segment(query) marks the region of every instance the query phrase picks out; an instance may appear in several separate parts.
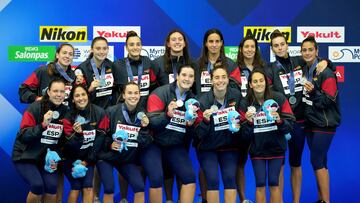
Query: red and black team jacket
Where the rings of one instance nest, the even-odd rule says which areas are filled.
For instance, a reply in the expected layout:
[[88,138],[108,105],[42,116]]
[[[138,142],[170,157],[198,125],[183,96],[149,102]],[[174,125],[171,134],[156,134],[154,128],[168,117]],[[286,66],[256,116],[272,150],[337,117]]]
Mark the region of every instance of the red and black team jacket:
[[223,109],[221,104],[216,101],[214,95],[213,90],[203,94],[199,97],[200,107],[203,113],[206,109],[210,109],[212,105],[217,105],[219,110],[212,115],[208,121],[204,117],[196,127],[195,130],[196,131],[193,143],[194,147],[200,150],[222,150],[237,149],[241,140],[241,136],[240,131],[237,133],[232,133],[229,129],[229,125],[227,120],[227,116],[229,111],[237,111],[239,107],[242,97],[240,92],[236,89],[228,87],[225,97],[225,105]]
[[[170,118],[167,114],[167,107],[171,101],[176,101],[176,95],[175,91],[176,87],[176,81],[170,84],[162,86],[154,90],[149,97],[147,104],[147,110],[149,113],[150,125],[154,138],[154,142],[160,146],[164,146],[183,145],[188,142],[194,132],[194,127],[199,123],[202,118],[201,110],[198,113],[198,117],[194,122],[193,126],[186,126],[185,115],[186,110],[184,105],[175,109],[174,116]],[[190,91],[189,91],[186,97],[185,101],[191,98],[194,98],[194,94]]]
[[[102,87],[95,88],[95,90],[94,91],[90,93],[90,102],[101,107],[104,109],[111,105],[113,90],[114,92],[114,78],[112,70],[113,62],[106,58],[102,64],[105,68],[105,80],[106,86]],[[86,86],[89,88],[91,84],[94,80],[95,79],[95,75],[93,71],[91,63],[91,59],[88,59],[81,64],[76,68],[81,70],[83,74],[85,81]],[[100,76],[101,74],[101,68],[97,68]]]
[[[211,76],[209,72],[207,71],[208,61],[206,62],[205,67],[200,67],[200,60],[199,58],[196,62],[196,78],[195,82],[196,88],[196,95],[200,95],[209,91],[210,91],[211,87]],[[229,75],[233,75],[236,73],[232,73],[237,70],[236,69],[237,65],[234,62],[234,61],[227,57],[226,57],[223,62],[226,68]],[[221,64],[222,62],[220,58],[220,56],[215,64]]]
[[[249,86],[248,83],[248,78],[252,71],[246,67],[237,67],[231,74],[229,80],[230,78],[229,83],[230,87],[239,89],[241,92],[242,97],[246,97],[247,95],[247,91]],[[263,69],[263,67],[254,67],[254,69]]]
[[[336,76],[330,68],[327,68],[317,76],[314,70],[312,84],[314,85],[314,89],[311,93],[306,93],[303,99],[305,106],[305,116],[307,123],[307,128],[310,128],[311,131],[330,132],[335,132],[337,127],[340,125],[341,120],[340,105],[339,106],[338,90]],[[307,74],[309,68],[307,66],[303,68]]]
[[117,91],[116,97],[118,98],[117,101],[119,101],[119,98],[122,94],[123,89],[130,79],[127,72],[126,63],[126,59],[130,60],[129,61],[134,78],[134,82],[138,83],[138,69],[142,63],[143,67],[143,71],[140,86],[140,91],[141,97],[140,104],[145,107],[146,103],[148,97],[150,92],[159,86],[158,80],[160,73],[160,69],[156,68],[157,67],[152,67],[152,63],[150,59],[146,56],[141,56],[139,60],[134,60],[130,58],[125,58],[117,60],[114,63],[113,69],[114,79]]
[[[13,149],[12,156],[12,161],[29,161],[39,163],[43,163],[45,160],[45,156],[47,152],[47,148],[57,151],[61,158],[61,148],[63,141],[63,119],[68,110],[68,107],[64,105],[56,106],[50,102],[46,104],[37,101],[29,105],[29,106],[24,113],[22,119],[19,132],[17,134]],[[42,126],[43,117],[46,112],[42,112],[42,105],[48,105],[47,109],[58,112],[60,116],[56,119],[53,119],[48,126]]]
[[265,69],[265,71],[269,80],[272,85],[273,90],[277,91],[285,95],[288,100],[290,96],[290,89],[288,83],[290,76],[290,71],[294,71],[295,87],[295,95],[296,101],[294,104],[290,104],[296,118],[297,122],[304,122],[304,105],[302,101],[303,93],[303,86],[301,82],[303,75],[302,67],[304,66],[305,62],[300,56],[284,58],[276,56],[276,60],[282,65],[280,65],[276,62],[270,63]]
[[[66,83],[65,92],[65,99],[67,99],[69,95],[72,88],[72,84],[64,79],[59,72],[55,69],[54,68],[54,72],[53,76],[48,74],[47,66],[43,65],[44,66],[41,66],[37,69],[20,85],[18,93],[19,93],[20,101],[23,103],[31,103],[35,101],[37,97],[40,97],[46,94],[46,91],[50,82],[54,79],[58,78],[62,78]],[[75,81],[75,75],[73,71],[69,65],[66,72],[69,76],[69,77]]]
[[[152,142],[152,138],[147,127],[141,127],[139,122],[135,122],[134,124],[128,123],[125,118],[122,110],[124,106],[128,113],[129,118],[131,122],[135,121],[138,112],[145,112],[145,110],[138,106],[135,110],[131,111],[127,111],[124,103],[119,103],[119,104],[109,107],[106,111],[110,121],[109,130],[106,135],[104,143],[98,157],[100,160],[104,160],[113,162],[118,163],[131,163],[136,161],[137,156],[140,149],[145,147]],[[111,149],[111,145],[113,141],[112,135],[118,130],[122,130],[126,131],[128,135],[128,139],[126,145],[128,150],[124,149],[121,153],[117,151]]]
[[[273,99],[278,103],[279,107],[278,112],[280,116],[281,120],[279,123],[269,121],[266,116],[260,104],[255,101],[254,103],[250,104],[247,103],[247,100],[242,100],[240,106],[240,111],[242,123],[241,127],[242,135],[244,139],[250,139],[251,143],[249,152],[252,159],[262,159],[283,158],[285,154],[286,148],[286,140],[284,135],[291,132],[292,130],[295,119],[292,112],[290,105],[285,97],[280,93],[273,91]],[[256,114],[254,117],[254,121],[250,122],[246,119],[245,115],[248,106],[254,106],[256,109]]]
[[[108,129],[109,121],[106,115],[104,110],[100,107],[93,104],[89,104],[84,110],[73,110],[67,113],[63,121],[64,125],[65,143],[63,149],[64,158],[71,160],[75,160],[79,159],[86,162],[91,165],[95,164],[97,159],[96,157],[104,142],[106,132]],[[85,123],[81,125],[83,132],[81,133],[76,133],[73,129],[73,125],[76,121],[76,119],[79,115],[86,119]]]
[[[179,67],[185,64],[186,63],[184,58],[183,56],[177,57],[179,56],[171,56],[166,63],[171,64],[170,69],[171,69],[170,72],[166,70],[165,69],[164,56],[161,56],[152,61],[153,65],[151,65],[155,68],[160,70],[159,79],[158,77],[158,82],[160,86],[168,84],[173,82],[177,79],[176,78],[173,73],[173,68],[175,69],[176,73],[177,74]],[[195,69],[195,62],[190,59],[191,63]]]

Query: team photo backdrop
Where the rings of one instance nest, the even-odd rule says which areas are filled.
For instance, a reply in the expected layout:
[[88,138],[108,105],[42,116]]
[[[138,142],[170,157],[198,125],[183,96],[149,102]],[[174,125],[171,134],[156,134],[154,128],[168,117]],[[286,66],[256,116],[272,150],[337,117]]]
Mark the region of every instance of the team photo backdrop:
[[[336,67],[340,94],[342,122],[333,140],[328,156],[332,202],[356,202],[360,184],[360,165],[358,161],[360,153],[360,134],[357,128],[358,103],[360,99],[360,87],[358,80],[360,73],[360,27],[358,21],[358,10],[360,3],[354,0],[346,1],[310,0],[295,1],[277,0],[262,1],[224,0],[171,1],[167,0],[143,1],[125,1],[107,0],[95,2],[82,0],[74,1],[42,1],[0,0],[0,24],[1,30],[0,49],[1,69],[0,82],[0,202],[24,202],[29,188],[15,170],[11,160],[12,147],[20,122],[22,114],[28,105],[19,103],[18,87],[38,66],[54,59],[55,48],[62,42],[71,43],[75,48],[74,67],[87,58],[92,38],[102,36],[108,39],[110,47],[108,58],[112,60],[120,59],[127,55],[124,45],[127,30],[134,30],[141,36],[143,45],[142,55],[146,55],[153,59],[163,55],[165,38],[170,29],[179,28],[187,34],[191,56],[195,59],[199,57],[205,31],[214,27],[223,31],[226,55],[235,60],[237,55],[237,46],[244,35],[251,34],[257,38],[263,58],[267,62],[275,60],[270,48],[270,33],[275,29],[279,29],[286,37],[289,44],[289,52],[291,56],[300,55],[300,43],[307,36],[314,35],[319,43],[319,55],[324,58],[329,58]],[[317,198],[316,183],[309,159],[309,153],[306,145],[303,156],[303,180],[301,202],[314,202]],[[255,200],[255,184],[251,164],[249,160],[246,166],[246,193],[249,199]],[[286,161],[285,170],[285,179],[284,202],[291,202],[291,191],[289,176],[289,165]],[[198,166],[193,150],[191,154],[196,171]],[[66,183],[63,201],[70,187]],[[119,198],[118,188],[114,197]],[[133,197],[129,191],[129,201]]]

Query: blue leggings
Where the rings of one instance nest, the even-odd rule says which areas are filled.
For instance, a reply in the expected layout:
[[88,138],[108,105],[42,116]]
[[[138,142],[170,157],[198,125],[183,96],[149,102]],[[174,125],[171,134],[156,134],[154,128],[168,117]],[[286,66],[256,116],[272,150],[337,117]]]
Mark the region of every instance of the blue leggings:
[[38,165],[31,163],[18,162],[14,162],[14,164],[17,170],[24,179],[30,186],[30,190],[33,194],[38,195],[43,195],[44,193],[49,194],[56,194],[57,192],[58,174],[56,170],[54,173],[49,173],[44,170],[44,166]]
[[140,162],[144,169],[145,173],[147,176],[149,180],[150,186],[152,188],[158,188],[162,187],[163,179],[162,161],[161,158],[161,150],[157,145],[153,144],[151,144],[146,148],[142,150],[139,154],[140,154]]
[[327,153],[330,147],[330,145],[335,134],[331,134],[319,132],[312,132],[308,134],[308,144],[310,151],[311,163],[314,171],[315,170],[326,168],[327,170]]
[[177,145],[175,146],[166,147],[162,147],[161,146],[162,156],[165,162],[165,164],[167,164],[177,177],[179,177],[182,183],[186,185],[187,184],[196,183],[196,177],[192,162],[187,151],[186,147],[181,145]]
[[135,193],[142,192],[144,192],[145,186],[143,178],[140,170],[138,166],[134,164],[130,163],[122,163],[113,165],[112,163],[106,161],[100,160],[96,165],[104,187],[104,193],[107,194],[114,194],[114,190],[113,166],[114,166],[130,185]]
[[291,138],[288,142],[289,150],[289,162],[291,167],[300,167],[301,165],[303,149],[304,149],[305,139],[307,133],[305,132],[304,131],[304,124],[302,123],[295,123],[293,127],[293,131],[291,133],[292,137]]
[[92,188],[93,186],[94,168],[94,166],[87,166],[88,169],[86,173],[85,177],[75,179],[71,174],[73,166],[72,163],[76,160],[65,160],[63,166],[65,175],[69,181],[71,186],[71,190],[80,190],[86,188]]
[[[279,176],[281,167],[283,162],[283,158],[277,158],[275,159],[271,159],[267,160],[263,159],[253,159],[252,162],[254,172],[256,180],[256,187],[265,187],[266,185],[266,177],[268,174],[268,185],[271,186],[278,186],[279,184]],[[265,169],[268,167],[268,170]]]
[[236,189],[236,170],[239,156],[238,151],[197,151],[197,156],[202,169],[205,175],[207,183],[207,190],[219,190],[219,185],[218,166],[220,165],[221,174],[224,186],[224,189]]

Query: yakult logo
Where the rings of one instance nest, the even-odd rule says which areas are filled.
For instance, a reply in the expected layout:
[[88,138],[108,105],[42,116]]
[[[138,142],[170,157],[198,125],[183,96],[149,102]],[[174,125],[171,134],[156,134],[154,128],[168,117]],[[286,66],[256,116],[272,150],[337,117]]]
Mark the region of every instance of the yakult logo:
[[297,42],[301,42],[306,38],[310,36],[313,36],[317,42],[322,43],[344,43],[345,39],[345,28],[343,27],[337,26],[335,27],[297,27]]
[[140,37],[140,26],[94,26],[93,29],[93,38],[100,36],[105,38],[109,41],[107,42],[125,42],[126,40],[126,36],[128,31],[135,31]]

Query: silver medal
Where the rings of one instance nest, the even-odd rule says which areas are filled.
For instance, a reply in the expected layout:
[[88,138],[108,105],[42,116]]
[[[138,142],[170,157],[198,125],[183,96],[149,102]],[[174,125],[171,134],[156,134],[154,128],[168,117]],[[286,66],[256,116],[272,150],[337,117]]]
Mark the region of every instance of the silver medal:
[[289,101],[289,103],[293,105],[294,104],[295,104],[297,100],[295,96],[290,96]]
[[53,111],[52,118],[54,119],[58,119],[60,114],[59,113],[58,111]]
[[247,106],[247,111],[248,111],[253,114],[257,113],[256,112],[256,108],[253,106],[249,106],[248,108]]
[[145,113],[143,112],[138,112],[137,115],[137,119],[140,120],[145,116]]
[[214,112],[218,111],[218,106],[214,105],[213,104],[210,108],[210,111],[211,109],[213,113]]
[[176,103],[177,107],[181,107],[185,104],[184,103],[183,101],[179,99],[179,100],[176,101]]

